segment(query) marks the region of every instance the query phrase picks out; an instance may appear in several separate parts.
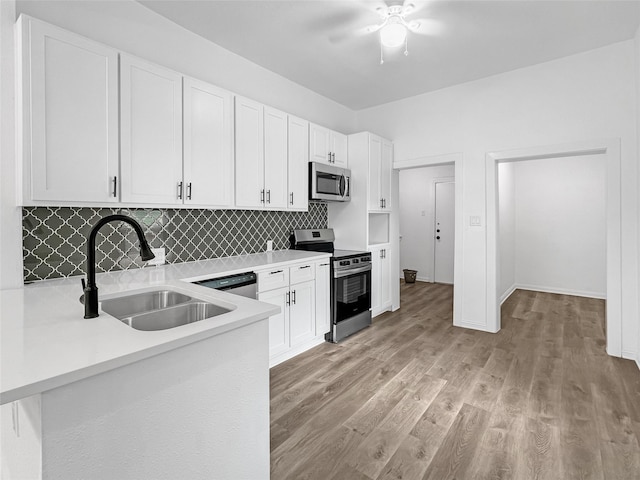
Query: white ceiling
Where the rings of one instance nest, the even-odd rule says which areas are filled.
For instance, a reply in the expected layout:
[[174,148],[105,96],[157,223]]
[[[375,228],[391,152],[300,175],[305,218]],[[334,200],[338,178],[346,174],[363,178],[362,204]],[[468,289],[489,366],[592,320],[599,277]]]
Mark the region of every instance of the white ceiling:
[[[411,0],[416,7],[409,19],[430,19],[428,35],[410,34],[408,41],[409,55],[405,57],[401,50],[385,52],[385,63],[380,65],[380,47],[377,33],[359,34],[366,27],[380,21],[375,9],[386,4],[381,0],[231,0],[223,1],[201,0],[138,0],[145,6],[182,26],[247,59],[354,110],[381,104],[550,60],[633,38],[640,21],[640,1],[600,0],[569,0],[433,1]],[[387,0],[388,5],[402,2]]]

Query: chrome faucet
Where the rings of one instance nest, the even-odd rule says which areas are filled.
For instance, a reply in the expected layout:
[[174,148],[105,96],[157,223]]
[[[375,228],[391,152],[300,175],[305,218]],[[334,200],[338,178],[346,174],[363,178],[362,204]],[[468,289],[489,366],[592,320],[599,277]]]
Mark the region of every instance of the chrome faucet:
[[87,246],[87,278],[86,282],[82,279],[84,294],[85,319],[98,317],[98,290],[95,279],[95,241],[97,233],[102,226],[113,221],[122,221],[131,225],[135,231],[140,242],[140,255],[143,261],[147,261],[155,258],[147,242],[141,227],[138,222],[124,215],[114,214],[105,217],[99,220],[93,227],[89,235]]

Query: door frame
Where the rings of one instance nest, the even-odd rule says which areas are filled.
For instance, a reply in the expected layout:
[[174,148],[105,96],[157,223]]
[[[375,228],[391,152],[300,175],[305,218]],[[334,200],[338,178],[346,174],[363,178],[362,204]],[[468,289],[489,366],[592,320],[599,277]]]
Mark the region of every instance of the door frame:
[[487,269],[486,273],[487,297],[487,326],[489,331],[498,332],[501,327],[499,290],[498,285],[499,260],[498,167],[498,163],[517,161],[594,155],[601,154],[606,156],[607,171],[606,202],[606,348],[608,355],[621,357],[622,353],[622,288],[621,223],[621,142],[619,138],[614,138],[561,144],[487,153],[485,159],[487,228],[486,249]]
[[[433,223],[433,231],[432,254],[433,261],[430,276],[432,283],[436,283],[435,275],[436,255],[436,244],[435,240],[436,226],[436,184],[441,183],[454,183],[454,190],[455,188],[455,177],[440,177],[432,179],[431,185],[432,189],[432,206],[431,204]],[[455,200],[455,193],[454,196],[454,275],[455,273]]]
[[461,151],[437,155],[426,156],[400,161],[394,161],[393,166],[394,170],[398,170],[443,165],[454,165],[455,191],[455,215],[454,264],[453,307],[453,325],[463,325],[463,260],[463,248],[462,235],[464,224],[464,220],[462,208],[463,192],[463,167],[464,155]]

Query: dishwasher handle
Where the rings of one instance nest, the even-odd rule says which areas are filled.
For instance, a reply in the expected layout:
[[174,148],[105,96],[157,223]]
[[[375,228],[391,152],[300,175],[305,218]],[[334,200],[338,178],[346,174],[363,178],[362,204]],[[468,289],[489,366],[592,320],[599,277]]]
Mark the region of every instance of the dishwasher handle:
[[246,272],[241,274],[237,274],[194,282],[196,284],[222,291],[241,287],[251,285],[257,284],[257,275],[253,272]]

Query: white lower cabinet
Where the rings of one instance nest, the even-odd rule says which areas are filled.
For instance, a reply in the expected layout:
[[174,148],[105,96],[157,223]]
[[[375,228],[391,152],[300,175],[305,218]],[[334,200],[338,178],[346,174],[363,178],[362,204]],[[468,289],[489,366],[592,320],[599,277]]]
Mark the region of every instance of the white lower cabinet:
[[[269,318],[269,343],[270,365],[273,366],[323,342],[325,334],[328,330],[328,315],[322,314],[321,323],[319,327],[317,315],[319,308],[317,304],[318,299],[326,305],[326,313],[329,308],[328,261],[299,264],[288,267],[276,268],[257,272],[258,278],[258,300],[279,306],[282,312]],[[317,299],[317,292],[321,292],[321,297]],[[319,271],[319,278],[315,275]]]
[[392,306],[392,301],[390,277],[390,244],[385,244],[368,247],[372,254],[372,316],[374,317],[385,311],[390,310]]
[[275,305],[281,308],[280,313],[269,318],[269,353],[270,357],[280,354],[284,352],[288,351],[290,342],[290,333],[289,328],[290,318],[290,312],[288,306],[289,288],[288,287],[260,293],[258,299],[261,301]]

